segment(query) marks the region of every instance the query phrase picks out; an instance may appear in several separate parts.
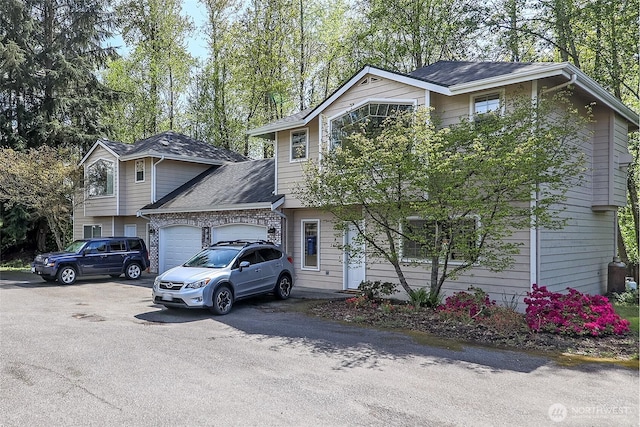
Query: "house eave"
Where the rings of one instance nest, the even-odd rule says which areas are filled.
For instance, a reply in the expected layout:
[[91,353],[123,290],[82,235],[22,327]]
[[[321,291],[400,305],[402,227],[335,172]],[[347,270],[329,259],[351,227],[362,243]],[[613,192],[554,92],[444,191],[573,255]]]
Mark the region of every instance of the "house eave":
[[228,211],[249,210],[271,210],[272,204],[271,202],[262,202],[258,203],[236,204],[226,205],[204,206],[186,208],[180,207],[170,208],[142,209],[138,211],[138,214],[143,215],[165,214],[180,213],[191,213],[214,212]]
[[80,161],[77,166],[82,166],[84,163],[88,158],[95,150],[99,145],[103,148],[117,159],[121,159],[119,155],[104,144],[103,144],[101,140],[97,140],[85,155]]
[[120,157],[120,161],[127,161],[150,157],[151,158],[159,158],[164,157],[164,160],[170,160],[193,163],[197,163],[211,165],[222,165],[228,162],[226,161],[215,159],[210,159],[199,157],[193,157],[177,155],[169,155],[153,151],[142,153],[137,153]]

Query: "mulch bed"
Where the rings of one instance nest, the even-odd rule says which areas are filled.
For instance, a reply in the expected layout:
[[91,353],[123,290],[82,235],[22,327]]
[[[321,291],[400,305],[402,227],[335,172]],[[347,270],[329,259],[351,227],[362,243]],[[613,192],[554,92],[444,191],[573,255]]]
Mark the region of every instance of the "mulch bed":
[[377,306],[355,306],[343,300],[322,301],[311,308],[311,314],[328,319],[359,325],[428,333],[442,338],[495,347],[533,351],[550,352],[556,354],[568,354],[625,361],[638,360],[639,346],[638,337],[633,334],[597,337],[577,337],[544,333],[534,333],[524,329],[513,331],[500,331],[474,322],[464,323],[444,318],[433,309],[423,308],[416,310],[400,310],[386,313]]

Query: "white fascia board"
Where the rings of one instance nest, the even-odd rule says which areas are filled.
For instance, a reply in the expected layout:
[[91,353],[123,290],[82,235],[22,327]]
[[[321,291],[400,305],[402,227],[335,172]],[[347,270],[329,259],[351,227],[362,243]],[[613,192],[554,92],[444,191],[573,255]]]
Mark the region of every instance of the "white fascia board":
[[489,78],[450,86],[449,89],[452,95],[456,95],[495,88],[523,82],[561,75],[571,77],[563,70],[570,64],[564,63],[551,65],[543,71],[539,70],[528,70],[507,75],[502,75]]
[[117,159],[119,159],[120,158],[118,154],[113,151],[100,140],[97,140],[90,149],[81,160],[78,164],[78,166],[81,166],[99,145],[107,151]]
[[572,75],[577,75],[577,80],[575,85],[579,87],[602,102],[602,103],[615,111],[630,122],[638,125],[639,121],[638,115],[625,105],[618,99],[579,69],[573,65],[565,62],[551,65],[543,70],[528,70],[516,73],[506,76],[499,76],[467,83],[460,84],[449,87],[451,95],[456,95],[479,91],[486,90],[498,87],[551,77],[560,76],[570,80]]
[[284,130],[296,128],[304,126],[306,122],[302,119],[294,121],[286,122],[279,122],[273,123],[254,129],[250,130],[247,134],[252,137],[255,137],[266,134],[273,133]]
[[573,72],[579,76],[576,85],[585,91],[595,97],[600,101],[630,122],[639,127],[639,115],[625,105],[622,101],[617,98],[588,76],[575,67],[572,67],[576,70]]
[[207,158],[175,155],[169,155],[157,152],[150,151],[143,154],[140,153],[121,157],[120,160],[123,161],[135,160],[148,157],[155,158],[159,158],[164,157],[165,160],[173,160],[194,163],[206,164],[211,165],[222,165],[229,162],[221,160],[205,159]]
[[260,203],[234,204],[228,205],[203,206],[199,207],[183,208],[179,207],[171,208],[147,209],[142,209],[137,212],[143,215],[173,213],[189,213],[212,212],[223,211],[246,210],[256,210],[260,209],[271,210],[273,204],[269,202],[262,202]]
[[285,200],[285,196],[283,194],[283,196],[279,198],[279,199],[272,203],[271,204],[271,209],[272,211],[275,210],[284,204]]
[[307,124],[334,102],[364,77],[368,74],[386,79],[395,81],[416,87],[445,95],[453,95],[448,88],[441,86],[408,76],[380,69],[370,66],[366,66],[317,107],[308,115],[304,119],[304,123]]

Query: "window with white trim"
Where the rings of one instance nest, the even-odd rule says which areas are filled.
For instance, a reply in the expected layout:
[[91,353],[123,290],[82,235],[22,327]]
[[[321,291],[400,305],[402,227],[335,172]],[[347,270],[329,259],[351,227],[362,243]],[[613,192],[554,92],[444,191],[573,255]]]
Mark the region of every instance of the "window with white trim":
[[87,193],[89,197],[93,197],[110,196],[114,195],[114,184],[115,166],[113,162],[101,159],[87,167],[87,174],[85,178],[87,189]]
[[319,270],[319,220],[302,220],[302,269]]
[[295,130],[290,132],[290,161],[303,160],[307,160],[308,150],[308,129],[301,129],[299,130]]
[[498,93],[491,93],[477,96],[473,98],[474,102],[474,114],[479,115],[489,113],[495,111],[500,111],[501,107],[500,94]]
[[144,182],[145,180],[145,164],[144,159],[140,159],[135,161],[135,182]]
[[462,217],[451,221],[439,221],[415,218],[409,218],[404,225],[406,236],[413,236],[418,238],[404,237],[402,245],[403,258],[421,261],[430,259],[443,253],[450,247],[449,261],[464,261],[467,256],[477,248],[476,234],[477,222],[476,218],[470,217]]
[[101,225],[84,225],[83,228],[83,238],[87,239],[91,238],[95,238],[102,237],[102,229]]
[[360,132],[364,131],[367,135],[374,136],[378,133],[383,122],[389,117],[394,115],[399,112],[410,110],[414,108],[414,104],[400,103],[380,103],[372,102],[363,105],[336,118],[330,120],[330,139],[332,148],[340,145],[345,138],[354,133]]

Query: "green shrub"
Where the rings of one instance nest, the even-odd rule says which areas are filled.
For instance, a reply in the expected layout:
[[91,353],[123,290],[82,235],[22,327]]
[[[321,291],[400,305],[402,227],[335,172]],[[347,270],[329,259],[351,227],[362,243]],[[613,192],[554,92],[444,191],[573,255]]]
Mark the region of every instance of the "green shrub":
[[442,300],[442,294],[434,295],[432,294],[424,288],[419,288],[410,291],[409,296],[412,304],[417,307],[437,307],[441,304]]
[[397,285],[390,282],[372,281],[362,281],[358,287],[358,289],[361,293],[365,297],[370,300],[378,300],[385,296],[390,296],[396,292]]
[[620,294],[616,293],[612,293],[616,304],[623,305],[639,305],[639,296],[640,294],[637,289],[630,289]]

